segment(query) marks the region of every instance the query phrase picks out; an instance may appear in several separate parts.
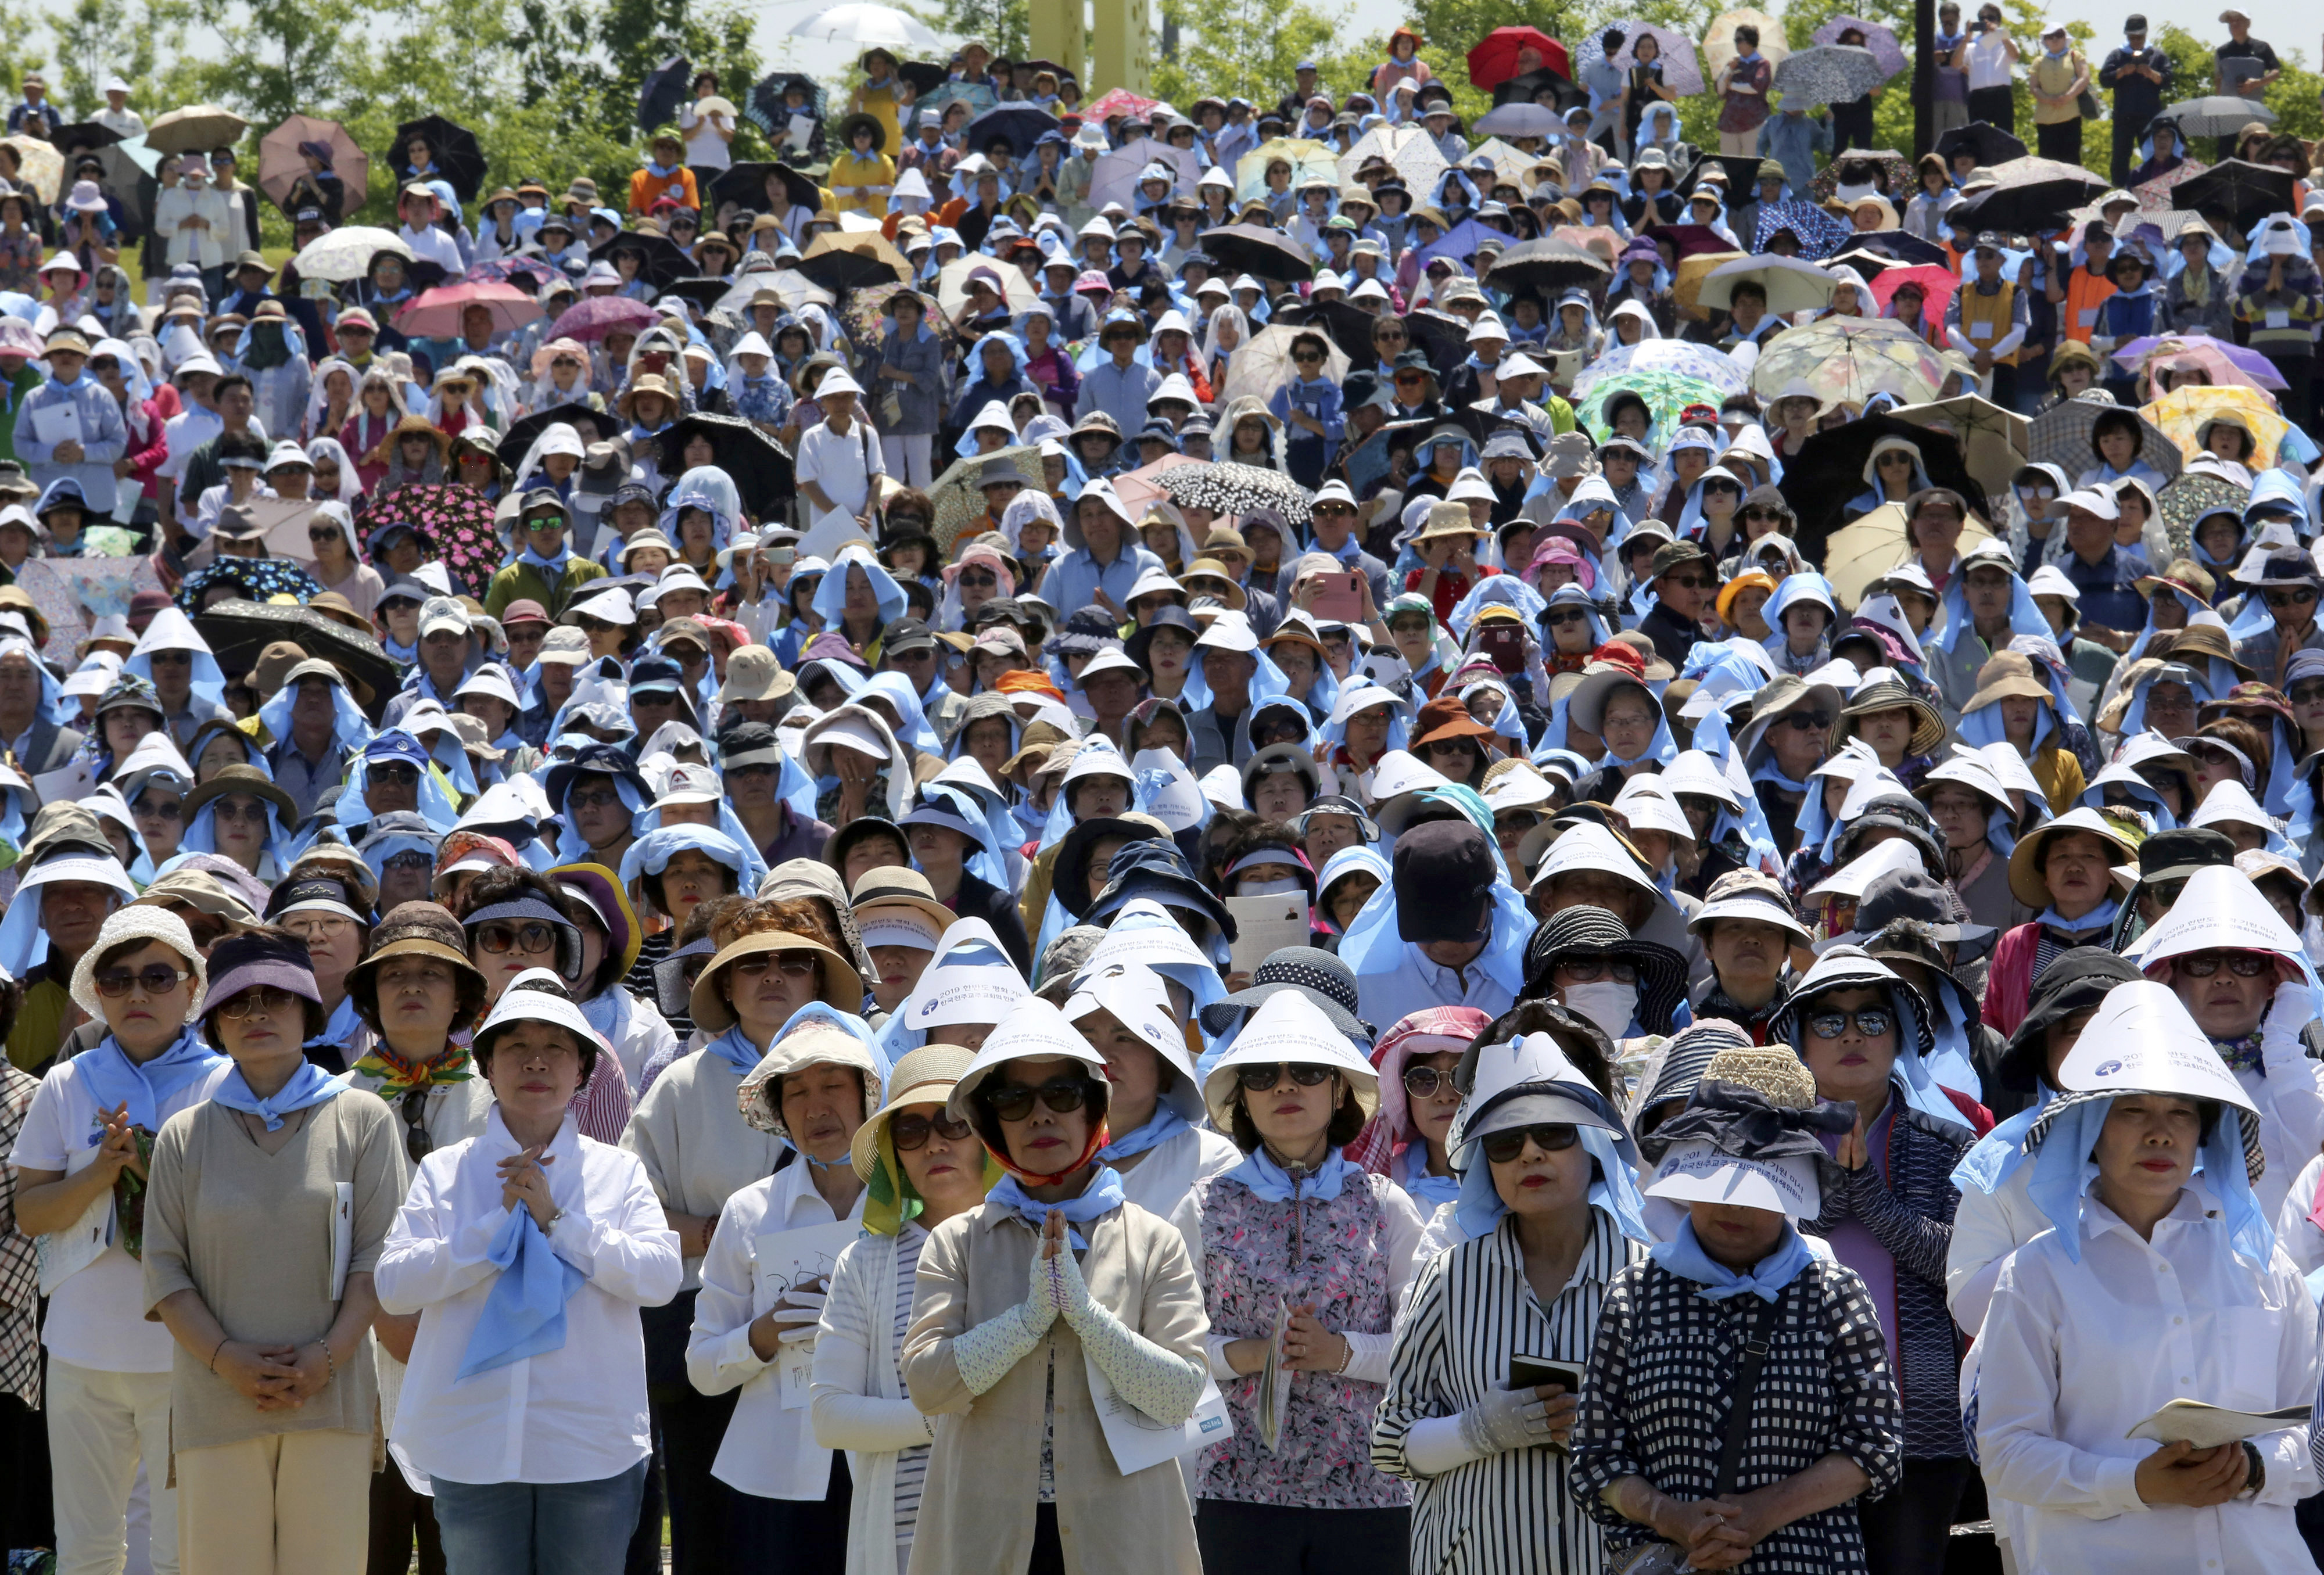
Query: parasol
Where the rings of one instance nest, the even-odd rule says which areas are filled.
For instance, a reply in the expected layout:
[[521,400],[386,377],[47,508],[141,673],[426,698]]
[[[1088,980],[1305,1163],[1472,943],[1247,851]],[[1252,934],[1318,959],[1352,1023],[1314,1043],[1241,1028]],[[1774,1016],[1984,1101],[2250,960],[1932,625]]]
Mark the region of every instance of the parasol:
[[2190,363],[2205,371],[2212,385],[2281,390],[2288,387],[2281,373],[2262,353],[2203,335],[2194,334],[2143,337],[2116,347],[2112,358],[2119,364],[2145,375],[2159,369],[2163,364]]
[[144,134],[147,145],[161,152],[208,152],[235,144],[248,128],[248,121],[230,110],[213,105],[203,104],[180,107],[159,115],[150,124]]
[[1529,102],[1512,102],[1497,106],[1478,118],[1473,126],[1475,131],[1495,138],[1508,137],[1545,139],[1560,134],[1563,128],[1563,119],[1550,107]]
[[1891,414],[1878,413],[1811,434],[1795,456],[1786,462],[1778,487],[1799,518],[1801,527],[1797,540],[1802,556],[1809,562],[1824,561],[1823,542],[1847,520],[1849,503],[1868,490],[1863,474],[1874,446],[1884,438],[1899,438],[1916,446],[1932,484],[1960,493],[1973,510],[1981,509],[1985,495],[1964,463],[1959,440],[1945,431],[1902,420]]
[[858,53],[874,47],[908,51],[922,55],[937,52],[942,47],[937,34],[910,14],[885,5],[865,3],[840,5],[808,15],[786,31],[791,36],[815,39],[843,44]]
[[1155,111],[1166,107],[1162,101],[1133,93],[1125,88],[1116,88],[1102,95],[1082,111],[1084,122],[1102,123],[1117,115],[1141,121],[1148,120]]
[[1716,408],[1730,391],[1708,380],[1662,371],[1645,371],[1600,378],[1575,407],[1575,419],[1601,442],[1612,434],[1605,407],[1616,395],[1626,392],[1637,395],[1646,402],[1654,434],[1668,435],[1675,430],[1681,412],[1690,405],[1705,404]]
[[678,55],[666,59],[646,74],[641,84],[636,109],[635,123],[638,130],[650,134],[675,122],[685,99],[693,69],[687,56]]
[[1294,340],[1305,333],[1322,332],[1329,345],[1323,373],[1336,385],[1343,382],[1351,366],[1347,352],[1332,340],[1328,330],[1310,326],[1273,324],[1254,333],[1230,358],[1224,382],[1217,391],[1215,403],[1221,410],[1238,398],[1248,396],[1265,401],[1296,375],[1289,354]]
[[1753,235],[1754,251],[1765,253],[1773,236],[1788,229],[1799,242],[1801,256],[1811,261],[1825,260],[1842,246],[1853,233],[1848,222],[1817,203],[1794,198],[1757,204]]
[[266,647],[284,640],[297,644],[309,657],[330,662],[355,679],[356,698],[374,724],[382,719],[387,702],[400,691],[398,670],[375,639],[306,605],[227,600],[193,614],[194,624],[225,672],[235,674],[254,669]]
[[1786,31],[1779,21],[1761,10],[1744,8],[1723,13],[1712,22],[1703,39],[1701,60],[1707,88],[1739,52],[1734,41],[1734,31],[1740,25],[1755,25],[1759,36],[1758,53],[1777,68],[1790,55]]
[[609,333],[623,329],[635,334],[659,320],[660,315],[647,304],[618,294],[584,299],[567,309],[553,323],[547,337],[569,337],[585,343],[602,342]]
[[815,282],[839,293],[861,286],[903,281],[912,278],[912,267],[878,231],[825,233],[816,237],[798,264],[798,271]]
[[825,197],[812,177],[788,165],[754,161],[736,163],[713,180],[706,198],[714,212],[728,202],[761,212],[778,211],[770,205],[765,181],[770,175],[780,179],[788,204],[813,211],[824,207]]
[[1228,275],[1248,273],[1257,278],[1288,283],[1303,283],[1314,278],[1314,265],[1312,256],[1282,232],[1259,225],[1232,225],[1203,231],[1200,237],[1204,251],[1217,261],[1221,271]]
[[456,594],[482,597],[508,553],[495,529],[493,501],[473,488],[459,484],[416,484],[373,497],[355,519],[359,537],[367,541],[377,529],[389,521],[409,524],[423,540],[429,561],[442,559]]
[[1974,121],[1945,132],[1937,141],[1934,151],[1949,163],[1955,152],[1966,149],[1971,152],[1979,166],[1992,166],[2027,157],[2031,150],[2012,133],[1983,121]]
[[292,115],[262,138],[257,185],[273,202],[289,211],[292,187],[308,172],[299,144],[309,142],[322,143],[331,149],[330,169],[340,179],[345,193],[342,214],[354,214],[368,198],[369,158],[338,122],[305,115]]
[[1545,68],[1507,79],[1492,90],[1494,104],[1544,103],[1544,95],[1547,95],[1547,106],[1561,114],[1573,107],[1587,106],[1589,96],[1587,91],[1556,71]]
[[1715,405],[1727,397],[1745,391],[1749,382],[1746,372],[1733,358],[1709,346],[1677,339],[1654,339],[1610,349],[1585,366],[1573,381],[1573,396],[1583,397],[1604,379],[1651,373],[1669,373],[1711,384],[1719,391],[1718,397],[1707,401]]
[[954,320],[970,300],[969,274],[979,271],[998,281],[1012,318],[1039,304],[1039,294],[1019,267],[995,262],[992,258],[977,253],[968,253],[945,265],[936,275],[935,292],[944,316]]
[[1178,453],[1168,453],[1151,465],[1117,474],[1111,479],[1115,493],[1134,518],[1143,518],[1150,505],[1167,497],[1159,484],[1162,472],[1183,465],[1205,463]]
[[1038,445],[1019,445],[958,459],[942,473],[928,490],[934,511],[932,530],[940,550],[948,557],[959,536],[985,514],[987,504],[978,481],[986,464],[997,459],[1013,463],[1028,488],[1046,493],[1047,483]]
[[21,180],[31,186],[43,203],[53,204],[57,199],[63,173],[63,156],[54,145],[39,138],[20,134],[0,138],[0,145],[8,148],[16,157]]
[[678,279],[662,288],[657,297],[657,300],[674,298],[687,300],[704,313],[711,312],[733,290],[735,281],[732,277],[697,277]]
[[420,293],[397,313],[393,327],[412,338],[450,338],[461,336],[466,310],[472,306],[483,306],[492,316],[494,336],[512,331],[543,316],[543,310],[532,293],[503,282],[463,282],[434,288]]
[[962,146],[982,153],[996,137],[1007,141],[1012,156],[1020,159],[1029,156],[1041,135],[1061,129],[1057,117],[1030,103],[1015,102],[1001,104],[971,120],[964,129]]
[[[1630,18],[1612,24],[1622,28],[1625,41],[1609,62],[1626,74],[1636,62],[1636,45],[1640,37],[1652,36],[1657,41],[1664,83],[1683,98],[1703,93],[1708,84],[1692,40],[1669,28]],[[1595,31],[1600,41],[1597,52],[1602,53],[1602,28]]]
[[[1571,78],[1572,65],[1564,45],[1534,27],[1520,25],[1496,27],[1469,51],[1466,59],[1471,84],[1486,91],[1516,76],[1545,67]],[[1537,59],[1526,60],[1522,54],[1529,49]]]
[[[1816,200],[1826,201],[1836,199],[1842,172],[1850,167],[1869,164],[1880,171],[1876,184],[1883,184],[1889,193],[1906,193],[1914,188],[1914,175],[1911,161],[1897,151],[1884,149],[1852,149],[1827,163],[1812,180],[1810,189]],[[1890,197],[1892,206],[1909,198]]]
[[1794,380],[1803,381],[1827,401],[1860,406],[1876,392],[1887,392],[1904,404],[1933,400],[1944,382],[1945,369],[1936,352],[1907,326],[1892,320],[1835,317],[1777,334],[1765,343],[1751,373],[1752,391],[1768,400]]
[[745,318],[752,299],[762,290],[774,291],[783,310],[793,311],[808,303],[830,308],[837,304],[837,295],[807,279],[794,269],[786,268],[770,272],[761,271],[725,278],[731,288],[710,309],[726,311]]
[[1860,268],[1867,262],[1876,269],[1896,264],[1910,266],[1948,266],[1950,260],[1946,252],[1940,246],[1901,230],[1855,233],[1824,262],[1833,264],[1846,262]]
[[770,436],[749,420],[733,416],[698,412],[684,416],[657,436],[659,454],[669,456],[669,474],[679,474],[687,441],[697,437],[708,442],[714,452],[713,464],[733,480],[745,511],[758,518],[778,516],[795,493],[793,460]]
[[2231,95],[2209,95],[2164,107],[2155,118],[2171,120],[2179,125],[2181,139],[2200,136],[2231,137],[2240,133],[2245,125],[2255,121],[2270,126],[2276,124],[2277,115],[2262,102]]
[[[807,73],[779,70],[770,73],[754,86],[741,114],[772,141],[779,141],[788,126],[788,112],[783,101],[788,88],[798,86],[804,91],[807,111],[818,120],[827,117],[827,99],[822,86]],[[940,82],[943,73],[939,69],[936,79]]]
[[2173,169],[2131,188],[2132,192],[2138,199],[2142,209],[2151,213],[2172,210],[2180,206],[2176,194],[2177,187],[2210,169],[2210,165],[2190,157]]
[[1884,80],[1904,72],[1910,63],[1893,30],[1886,25],[1850,13],[1833,15],[1815,29],[1811,38],[1818,45],[1840,45],[1842,34],[1852,28],[1863,36],[1864,45],[1875,57],[1885,74]]
[[656,290],[696,272],[695,264],[685,250],[668,236],[653,231],[623,231],[588,252],[592,262],[612,262],[622,253],[635,253],[640,259],[639,277]]
[[[1238,202],[1264,197],[1268,189],[1265,175],[1269,164],[1278,159],[1288,163],[1292,169],[1291,187],[1295,193],[1308,178],[1321,178],[1330,182],[1336,192],[1341,181],[1336,156],[1328,143],[1303,138],[1275,137],[1240,156],[1234,170]],[[1127,152],[1135,152],[1144,144],[1135,143]],[[1093,201],[1097,177],[1093,173]]]
[[126,235],[137,237],[149,232],[160,189],[155,174],[161,156],[147,147],[142,136],[123,141],[99,150],[96,156],[103,162],[103,184],[122,201]]
[[[1900,503],[1886,503],[1831,533],[1823,544],[1823,575],[1844,607],[1852,610],[1873,581],[1906,563],[1913,553],[1906,538],[1904,510]],[[1994,534],[1982,520],[1973,514],[1967,523],[1956,550],[1964,555]]]
[[1675,272],[1672,287],[1674,301],[1682,315],[1698,320],[1707,320],[1709,314],[1698,303],[1704,282],[1714,269],[1726,263],[1746,258],[1748,253],[1732,251],[1708,251],[1683,256]]
[[2015,474],[2026,464],[2030,440],[2027,418],[1971,393],[1932,403],[1895,407],[1886,413],[1901,421],[1950,433],[1962,447],[1966,467],[1989,498],[2006,497]]
[[2202,425],[2218,416],[2233,416],[2248,428],[2258,449],[2245,464],[2255,474],[2276,465],[2278,447],[2291,426],[2275,410],[2272,400],[2261,391],[2239,387],[2192,387],[2177,390],[2139,409],[2138,414],[2171,440],[2172,463],[2165,474],[2177,476],[2181,455],[2190,460],[2204,452],[2198,437]]
[[899,78],[910,84],[923,100],[946,84],[949,73],[947,66],[927,60],[906,60],[897,63],[896,73]]
[[1612,277],[1613,268],[1596,254],[1559,235],[1520,244],[1503,252],[1492,267],[1491,276],[1495,289],[1530,288],[1547,295],[1570,287],[1594,290],[1603,287]]
[[1357,171],[1368,160],[1376,157],[1386,160],[1414,193],[1433,191],[1448,167],[1439,149],[1423,127],[1381,125],[1366,133],[1334,164],[1341,185],[1354,181]]
[[1650,226],[1640,233],[1642,236],[1658,246],[1668,244],[1679,259],[1683,260],[1706,253],[1729,252],[1733,244],[1711,226],[1691,224]]
[[1700,306],[1728,309],[1734,287],[1744,282],[1757,282],[1766,291],[1767,311],[1784,318],[1796,312],[1814,310],[1829,305],[1839,281],[1832,274],[1805,259],[1769,253],[1736,259],[1711,270],[1697,296]]
[[392,231],[372,226],[352,226],[331,231],[311,242],[291,260],[301,280],[344,283],[364,278],[374,257],[382,251],[390,252],[410,262],[415,256],[409,245]]
[[2272,214],[2292,210],[2295,177],[2288,170],[2231,158],[2212,166],[2199,175],[2182,181],[2172,189],[2172,205],[2224,221],[2236,228],[2246,230]]
[[[2091,436],[2097,419],[2111,411],[2126,411],[2126,407],[2087,400],[2068,400],[2034,417],[2030,425],[2028,456],[2031,462],[2058,465],[2069,477],[2077,477],[2101,462]],[[2143,410],[2126,410],[2138,419],[2142,433],[2138,457],[2172,480],[2179,474],[2183,462],[2180,446]],[[2191,456],[2195,451],[2190,441],[2185,452]]]
[[2249,500],[2249,489],[2218,475],[2199,472],[2183,474],[2157,493],[2158,510],[2165,523],[2173,528],[2177,538],[2186,538],[2198,521],[2212,512],[2229,511],[2240,517]]
[[427,142],[432,164],[450,182],[463,204],[473,202],[481,190],[489,164],[473,131],[440,115],[430,115],[399,124],[388,161],[389,169],[400,171],[406,168],[403,156],[410,142],[416,138]]
[[1146,167],[1159,161],[1177,171],[1173,195],[1190,196],[1202,172],[1199,158],[1194,149],[1178,149],[1155,139],[1142,139],[1126,147],[1102,153],[1092,165],[1087,202],[1090,207],[1101,209],[1110,203],[1120,202],[1125,208],[1135,209],[1141,200],[1136,186]]
[[1953,212],[1972,216],[1979,227],[2029,235],[2062,227],[2063,216],[2070,209],[2101,195],[2108,187],[2106,180],[2081,167],[2034,157],[2013,160],[1989,168],[1997,184],[1992,189],[1957,204]]
[[84,121],[58,127],[50,139],[53,146],[69,155],[78,152],[92,152],[123,141],[121,134],[97,122]]
[[560,423],[574,426],[585,443],[609,438],[621,426],[618,416],[609,410],[599,410],[577,401],[533,412],[512,423],[501,440],[499,449],[513,471],[549,425]]
[[[198,611],[208,592],[223,585],[239,591],[240,598],[264,603],[281,595],[302,604],[323,592],[320,585],[308,570],[311,561],[281,556],[254,557],[219,557],[186,576],[173,599],[181,610],[190,613]],[[300,553],[309,550],[303,522],[312,505],[301,510],[294,528]]]
[[1372,332],[1377,319],[1360,308],[1343,300],[1314,302],[1277,309],[1271,319],[1274,324],[1320,328],[1354,364],[1370,361],[1373,352]]
[[1773,88],[1783,94],[1786,103],[1845,104],[1859,98],[1886,81],[1894,73],[1886,71],[1868,48],[1840,44],[1822,44],[1789,55],[1775,68]]
[[1541,155],[1525,153],[1495,135],[1476,145],[1460,162],[1463,170],[1471,169],[1480,159],[1491,164],[1496,182],[1505,181],[1522,189],[1525,176],[1538,164],[1545,161]]
[[1868,288],[1884,312],[1889,309],[1896,292],[1906,283],[1919,284],[1924,294],[1923,326],[1941,323],[1946,308],[1961,282],[1960,277],[1948,268],[1923,265],[1884,268],[1868,279]]
[[1200,462],[1169,468],[1159,477],[1159,488],[1176,503],[1208,509],[1217,514],[1244,514],[1261,509],[1274,509],[1292,520],[1305,520],[1312,515],[1313,495],[1286,474],[1275,470],[1227,462]]

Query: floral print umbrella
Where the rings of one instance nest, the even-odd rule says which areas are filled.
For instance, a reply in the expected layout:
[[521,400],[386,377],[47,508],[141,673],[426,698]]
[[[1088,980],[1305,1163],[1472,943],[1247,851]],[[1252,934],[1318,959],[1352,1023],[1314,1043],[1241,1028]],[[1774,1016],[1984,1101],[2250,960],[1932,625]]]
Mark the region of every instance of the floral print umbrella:
[[495,530],[493,502],[470,487],[457,484],[423,484],[407,485],[372,499],[356,518],[358,535],[366,540],[383,525],[394,521],[410,526],[420,537],[429,560],[442,560],[457,593],[483,598],[491,579],[510,556]]
[[1600,378],[1575,410],[1576,419],[1601,442],[1612,434],[1606,406],[1615,395],[1626,392],[1637,395],[1647,403],[1653,433],[1666,436],[1676,429],[1679,415],[1688,405],[1703,404],[1716,408],[1732,390],[1702,378],[1687,376],[1670,372],[1648,371]]
[[1909,63],[1894,31],[1890,27],[1853,14],[1843,13],[1834,15],[1812,32],[1812,41],[1819,45],[1840,45],[1842,33],[1852,28],[1863,34],[1864,45],[1875,57],[1886,77],[1893,77],[1904,71]]
[[2278,446],[2290,428],[2267,395],[2259,390],[2243,387],[2198,386],[2179,389],[2141,408],[2138,413],[2176,444],[2179,454],[2190,461],[2205,452],[2198,438],[2203,426],[2216,417],[2231,416],[2240,420],[2250,432],[2258,449],[2245,464],[2255,474],[2276,465]]
[[1945,367],[1934,350],[1907,325],[1887,318],[1831,318],[1775,336],[1761,352],[1751,374],[1751,387],[1763,399],[1771,399],[1794,380],[1803,381],[1826,401],[1860,406],[1876,392],[1887,392],[1904,404],[1934,401],[1945,380]]
[[189,575],[174,597],[178,606],[190,615],[200,612],[206,590],[223,583],[240,588],[241,599],[262,603],[278,594],[296,598],[301,605],[321,593],[323,587],[292,560],[277,557],[260,558],[222,557]]
[[1585,397],[1602,381],[1655,373],[1670,373],[1711,384],[1719,390],[1719,398],[1707,401],[1715,404],[1727,396],[1745,391],[1749,382],[1747,374],[1730,356],[1704,345],[1675,339],[1655,339],[1610,349],[1582,369],[1574,380],[1573,393]]

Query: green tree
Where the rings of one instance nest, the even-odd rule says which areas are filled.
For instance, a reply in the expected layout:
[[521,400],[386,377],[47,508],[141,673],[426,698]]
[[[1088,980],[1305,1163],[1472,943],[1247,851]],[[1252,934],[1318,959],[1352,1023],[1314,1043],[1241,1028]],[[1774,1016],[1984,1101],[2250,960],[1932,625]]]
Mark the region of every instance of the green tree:
[[71,119],[87,119],[105,106],[101,84],[116,73],[131,85],[131,103],[165,108],[178,100],[163,102],[175,77],[185,78],[191,64],[187,56],[186,30],[194,12],[189,0],[74,0],[69,9],[51,21],[57,57],[51,92]]
[[223,60],[208,65],[203,74],[208,97],[237,109],[263,129],[292,115],[342,102],[348,62],[380,47],[375,9],[359,6],[357,0],[241,0],[213,19],[225,47]]
[[954,39],[981,41],[1001,59],[1020,60],[1029,52],[1030,16],[1028,0],[945,0],[941,5],[904,7],[940,32]]
[[1319,80],[1336,97],[1359,88],[1368,69],[1385,54],[1378,41],[1360,41],[1344,53],[1335,46],[1350,24],[1351,11],[1328,13],[1304,0],[1162,0],[1161,20],[1177,25],[1180,36],[1177,58],[1157,60],[1153,81],[1157,95],[1181,106],[1203,97],[1244,97],[1268,107],[1293,86],[1296,62],[1312,58],[1319,65]]

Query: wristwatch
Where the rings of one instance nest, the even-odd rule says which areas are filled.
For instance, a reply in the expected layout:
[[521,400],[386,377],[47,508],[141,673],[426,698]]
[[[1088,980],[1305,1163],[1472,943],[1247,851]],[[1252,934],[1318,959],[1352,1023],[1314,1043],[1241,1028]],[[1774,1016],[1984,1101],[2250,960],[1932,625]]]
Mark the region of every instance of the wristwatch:
[[2255,1445],[2248,1440],[2244,1440],[2242,1445],[2248,1469],[2247,1483],[2237,1497],[2255,1497],[2264,1488],[2265,1481],[2264,1460]]

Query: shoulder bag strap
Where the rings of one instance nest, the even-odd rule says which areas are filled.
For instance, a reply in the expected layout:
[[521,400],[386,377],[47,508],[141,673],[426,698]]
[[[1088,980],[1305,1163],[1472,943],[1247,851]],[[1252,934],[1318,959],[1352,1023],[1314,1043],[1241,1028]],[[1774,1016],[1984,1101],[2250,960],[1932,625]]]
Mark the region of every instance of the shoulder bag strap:
[[1745,1349],[1733,1375],[1729,1393],[1730,1404],[1727,1429],[1715,1479],[1714,1497],[1724,1497],[1734,1493],[1750,1424],[1750,1406],[1784,1298],[1781,1294],[1775,1302],[1761,1302],[1747,1330]]

